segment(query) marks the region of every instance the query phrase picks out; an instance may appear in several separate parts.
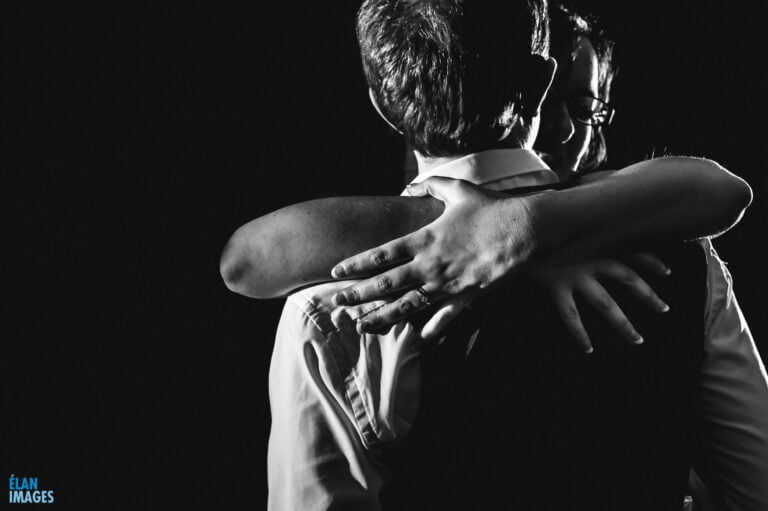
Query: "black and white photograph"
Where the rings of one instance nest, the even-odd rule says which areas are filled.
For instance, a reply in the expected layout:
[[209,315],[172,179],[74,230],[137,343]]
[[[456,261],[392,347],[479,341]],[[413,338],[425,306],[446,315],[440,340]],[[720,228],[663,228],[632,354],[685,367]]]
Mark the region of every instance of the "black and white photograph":
[[764,160],[764,119],[768,119],[765,22],[758,5],[719,1],[600,2],[595,0],[360,0],[292,3],[3,2],[0,163],[7,216],[0,450],[3,508],[83,510],[225,509],[235,511],[584,510],[768,511],[768,315],[761,309],[768,286],[768,165]]

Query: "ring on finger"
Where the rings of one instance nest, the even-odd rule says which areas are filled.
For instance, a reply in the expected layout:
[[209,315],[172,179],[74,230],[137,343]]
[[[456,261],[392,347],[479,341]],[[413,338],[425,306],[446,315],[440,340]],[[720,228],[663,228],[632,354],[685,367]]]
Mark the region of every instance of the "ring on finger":
[[428,293],[424,288],[420,286],[416,289],[416,293],[420,296],[421,302],[423,305],[427,306],[431,306],[433,302],[432,301]]

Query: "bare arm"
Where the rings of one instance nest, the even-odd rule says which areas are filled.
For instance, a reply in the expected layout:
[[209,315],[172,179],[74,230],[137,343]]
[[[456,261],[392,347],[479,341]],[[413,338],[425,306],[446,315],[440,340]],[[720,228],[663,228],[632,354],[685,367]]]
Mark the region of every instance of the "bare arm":
[[451,298],[428,322],[422,334],[426,337],[439,330],[474,296],[520,271],[531,261],[568,262],[666,240],[691,239],[723,232],[736,223],[751,200],[751,191],[745,182],[711,161],[691,158],[662,158],[637,164],[572,189],[520,197],[505,197],[490,193],[465,182],[440,178],[426,180],[410,192],[421,195],[430,194],[446,202],[446,210],[436,221],[411,234],[344,261],[334,268],[334,275],[347,277],[395,266],[375,277],[364,280],[337,294],[335,300],[341,304],[356,304],[382,298],[396,291],[406,291],[398,300],[375,311],[359,325],[362,330],[373,331],[389,325],[417,312],[434,301]]
[[737,223],[752,200],[752,191],[745,182],[713,161],[698,158],[666,157],[635,164],[616,172],[608,173],[578,187],[551,194],[540,194],[528,198],[534,217],[537,250],[550,254],[558,250],[563,257],[593,256],[605,250],[641,246],[649,242],[694,239],[722,234]]
[[[453,249],[457,261],[494,261],[484,267],[485,277],[496,281],[535,254],[547,254],[567,246],[576,253],[610,250],[625,242],[640,243],[659,238],[688,239],[722,232],[736,222],[751,199],[751,192],[744,182],[713,162],[690,158],[662,158],[644,162],[570,190],[538,194],[522,199],[472,190],[473,196],[459,199],[462,214],[444,215],[425,232],[419,231],[404,242],[411,253],[418,252],[425,263],[431,262],[424,249],[425,235],[433,241],[449,237],[461,244]],[[287,207],[246,224],[233,235],[224,250],[221,263],[222,276],[231,290],[249,296],[263,298],[279,296],[299,287],[328,279],[331,268],[336,261],[377,244],[413,231],[435,220],[443,212],[443,204],[436,200],[395,197],[326,198]],[[380,251],[363,254],[348,261],[367,271],[375,271],[395,260]],[[471,245],[461,242],[474,235],[484,237],[479,244]],[[466,273],[476,273],[477,265],[469,264]]]
[[309,201],[289,206],[255,219],[239,228],[230,238],[222,254],[220,268],[222,277],[230,290],[254,298],[271,298],[284,295],[295,289],[331,279],[330,270],[339,260],[416,230],[436,219],[445,207],[439,200],[407,197],[338,197]]

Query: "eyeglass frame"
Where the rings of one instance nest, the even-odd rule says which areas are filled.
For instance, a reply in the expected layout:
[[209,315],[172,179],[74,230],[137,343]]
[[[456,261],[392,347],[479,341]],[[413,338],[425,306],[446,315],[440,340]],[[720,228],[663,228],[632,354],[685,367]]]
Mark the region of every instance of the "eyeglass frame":
[[[563,100],[570,113],[573,120],[583,125],[597,127],[607,126],[611,124],[615,115],[615,108],[608,102],[600,98],[586,94],[580,94]],[[599,102],[602,106],[602,109],[595,112],[592,115],[596,114],[604,109],[607,113],[607,121],[596,123],[588,122],[574,116],[569,104],[581,98],[585,98]]]

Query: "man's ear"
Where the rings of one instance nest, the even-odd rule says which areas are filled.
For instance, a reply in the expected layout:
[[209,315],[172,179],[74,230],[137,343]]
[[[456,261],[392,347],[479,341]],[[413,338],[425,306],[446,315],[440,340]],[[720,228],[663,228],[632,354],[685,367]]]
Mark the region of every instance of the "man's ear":
[[377,101],[376,101],[374,93],[371,88],[368,88],[368,95],[371,103],[378,114],[394,131],[401,135],[403,134],[396,126],[391,123],[383,113],[380,108]]
[[546,58],[539,55],[532,55],[527,76],[526,84],[522,91],[522,114],[527,117],[534,117],[539,115],[542,104],[552,84],[557,67],[557,62],[552,57]]

